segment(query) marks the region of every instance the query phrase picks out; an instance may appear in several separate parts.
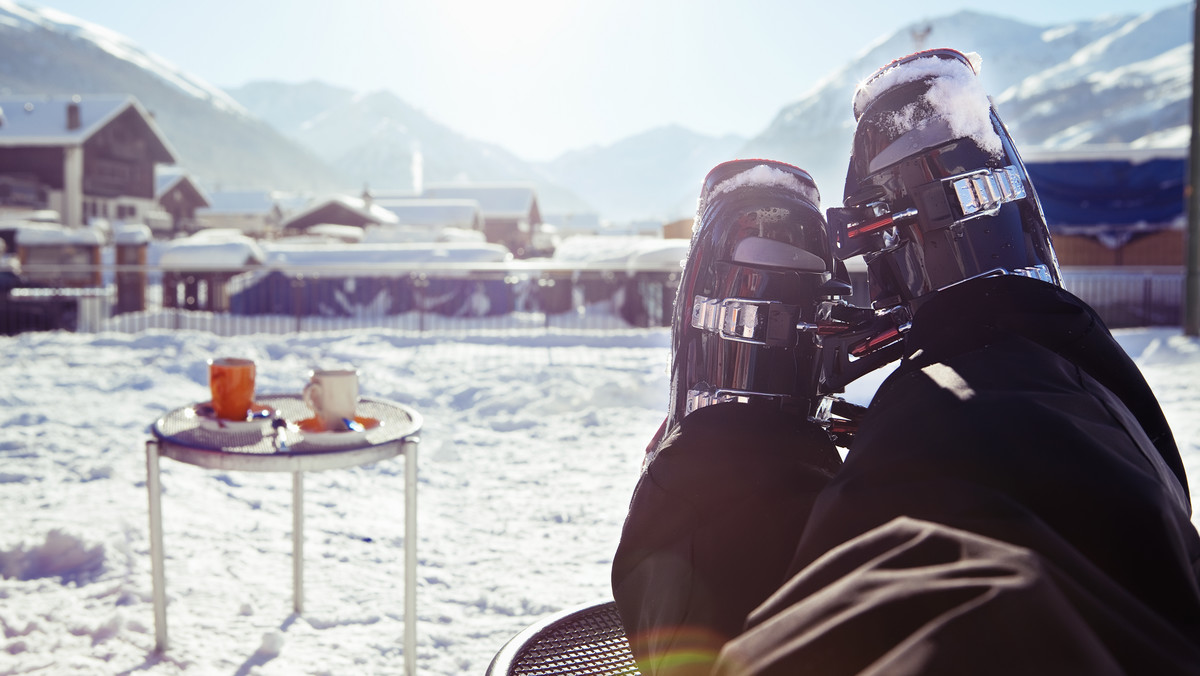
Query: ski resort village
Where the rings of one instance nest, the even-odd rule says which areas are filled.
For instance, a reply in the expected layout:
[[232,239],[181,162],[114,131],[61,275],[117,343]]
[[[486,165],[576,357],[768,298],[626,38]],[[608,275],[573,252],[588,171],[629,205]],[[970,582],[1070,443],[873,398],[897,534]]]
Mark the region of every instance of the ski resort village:
[[[40,4],[0,0],[0,501],[0,674],[483,674],[511,637],[565,609],[611,600],[612,559],[646,451],[670,404],[672,321],[704,177],[715,165],[738,158],[772,158],[807,169],[820,189],[822,207],[840,207],[853,134],[855,87],[882,64],[924,48],[945,47],[982,54],[980,78],[1010,130],[1044,213],[1066,289],[1095,309],[1139,368],[1162,405],[1189,475],[1200,478],[1200,339],[1187,334],[1188,216],[1193,4],[1048,25],[968,10],[906,21],[863,42],[745,135],[703,134],[672,124],[535,162],[458,131],[389,90],[361,92],[322,82],[249,82],[221,90],[103,25]],[[222,418],[216,378],[250,363],[247,419]],[[867,262],[860,256],[845,260],[844,303],[870,308]],[[352,373],[359,406],[321,421],[343,374]],[[889,368],[851,382],[844,399],[866,406]]]

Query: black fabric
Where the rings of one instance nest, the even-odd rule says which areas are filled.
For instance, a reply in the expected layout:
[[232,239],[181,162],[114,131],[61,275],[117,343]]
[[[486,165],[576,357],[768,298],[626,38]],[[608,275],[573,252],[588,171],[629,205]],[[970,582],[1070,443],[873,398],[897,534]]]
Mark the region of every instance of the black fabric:
[[815,496],[841,464],[840,456],[823,431],[807,422],[799,425],[775,407],[728,403],[701,408],[672,430],[652,458],[636,487],[613,566],[613,589],[631,645],[647,673],[670,667],[673,674],[707,673],[723,643],[742,631],[746,615],[781,585]]
[[1195,674],[1200,668],[1200,652],[1193,640],[1095,569],[1067,574],[1052,563],[1058,551],[1044,555],[1000,541],[929,522],[902,517],[839,546],[804,569],[752,616],[750,629],[726,645],[715,673],[836,676],[844,674],[931,675]]
[[[718,674],[1200,673],[1200,539],[1190,521],[1186,477],[1168,425],[1141,374],[1089,308],[1066,292],[1034,279],[979,279],[940,293],[920,308],[907,339],[909,355],[879,389],[843,466],[812,502],[807,488],[795,512],[782,496],[759,495],[760,520],[786,519],[802,531],[786,580],[723,648]],[[710,543],[711,559],[692,559],[685,574],[740,586],[724,559],[741,562],[756,532],[694,523],[691,539]],[[647,568],[678,544],[638,525],[677,518],[679,487],[651,505],[634,499],[616,560],[625,560],[626,539],[637,542],[638,560]],[[641,633],[663,626],[646,608],[680,605],[677,588],[645,584],[616,597],[628,630]],[[742,454],[739,447],[719,470],[691,468],[687,480],[716,482]],[[721,421],[731,439],[747,428],[766,438],[760,424],[729,415]],[[691,459],[686,434],[675,437],[674,455]],[[629,568],[614,566],[614,588],[621,590]],[[760,449],[753,457],[761,464],[781,457]],[[729,530],[748,538],[719,544]],[[643,667],[643,673],[685,673]]]
[[1171,431],[1154,395],[1136,365],[1115,340],[1099,316],[1084,302],[1061,288],[1032,279],[1013,277],[994,277],[975,280],[939,292],[920,309],[907,339],[910,354],[921,353],[905,362],[902,372],[1015,337],[1026,339],[1055,353],[1108,389],[1137,419],[1139,425],[1187,492],[1187,483],[1182,462]]

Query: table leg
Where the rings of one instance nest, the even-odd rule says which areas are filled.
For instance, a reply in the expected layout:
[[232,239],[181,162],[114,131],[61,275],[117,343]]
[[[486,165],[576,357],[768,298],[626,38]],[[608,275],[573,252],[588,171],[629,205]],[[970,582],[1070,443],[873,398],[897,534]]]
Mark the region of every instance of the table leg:
[[302,614],[304,598],[303,585],[303,523],[304,519],[303,496],[303,472],[293,472],[293,576],[294,582],[293,589],[294,611],[297,615]]
[[417,443],[408,443],[405,452],[405,633],[404,640],[405,670],[407,676],[416,676],[416,630],[417,614],[416,603],[417,557],[416,551],[417,537]]
[[160,653],[165,651],[168,646],[166,608],[162,518],[161,511],[161,487],[160,480],[159,447],[156,441],[151,440],[146,443],[147,486],[150,535],[150,549],[152,569],[152,593],[155,622],[155,650]]

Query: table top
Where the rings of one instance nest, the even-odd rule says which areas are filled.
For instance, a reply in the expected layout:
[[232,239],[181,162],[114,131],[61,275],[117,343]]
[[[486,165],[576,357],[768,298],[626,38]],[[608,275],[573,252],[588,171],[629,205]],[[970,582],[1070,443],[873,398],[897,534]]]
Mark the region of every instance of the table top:
[[[313,416],[298,394],[275,394],[256,396],[256,404],[267,409],[267,416],[257,422],[227,424],[212,417],[210,408],[203,404],[180,407],[165,414],[151,426],[150,431],[159,443],[159,454],[184,462],[214,469],[275,472],[290,471],[315,471],[361,465],[396,456],[415,448],[422,423],[420,414],[408,406],[379,399],[360,398],[355,418],[366,423],[364,432],[305,432],[299,424]],[[284,422],[272,424],[277,419]]]

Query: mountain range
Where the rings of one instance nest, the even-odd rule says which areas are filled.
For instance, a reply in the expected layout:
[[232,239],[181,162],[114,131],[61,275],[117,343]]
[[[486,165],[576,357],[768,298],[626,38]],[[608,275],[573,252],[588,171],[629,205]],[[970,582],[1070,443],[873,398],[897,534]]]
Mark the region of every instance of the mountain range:
[[7,94],[133,94],[152,114],[184,165],[210,190],[260,185],[261,177],[269,177],[273,186],[301,190],[326,190],[339,184],[340,178],[322,159],[251,114],[224,92],[180,71],[143,50],[121,35],[57,12],[34,9],[6,0],[0,0],[0,92]]
[[1174,147],[1188,144],[1192,54],[1190,2],[1139,16],[1115,16],[1045,27],[968,10],[906,26],[879,40],[778,112],[768,127],[751,138],[705,136],[674,125],[653,129],[613,144],[570,151],[548,162],[527,163],[500,146],[466,137],[422,113],[393,91],[356,92],[328,83],[253,82],[223,91],[183,72],[110,30],[54,11],[34,9],[9,0],[0,0],[0,92],[11,94],[131,93],[148,108],[178,153],[180,164],[209,191],[258,188],[308,192],[405,192],[419,182],[486,181],[534,183],[545,215],[594,212],[613,221],[690,217],[703,175],[715,164],[734,157],[771,157],[806,167],[816,178],[829,205],[839,201],[853,126],[850,102],[856,84],[892,59],[924,47],[947,46],[984,55],[981,78],[1020,147],[1069,148],[1094,144],[1119,144],[1137,147]]
[[1192,8],[1190,3],[1136,16],[1111,16],[1089,21],[1046,27],[970,11],[910,25],[875,43],[847,65],[833,73],[795,103],[782,109],[768,127],[739,151],[746,156],[778,157],[809,169],[819,183],[826,204],[840,203],[854,122],[850,102],[858,83],[890,60],[914,51],[914,42],[927,47],[948,46],[982,55],[980,78],[1018,146],[1027,156],[1031,149],[1063,150],[1081,146],[1122,145],[1142,148],[1187,146],[1190,135],[1192,48]]

